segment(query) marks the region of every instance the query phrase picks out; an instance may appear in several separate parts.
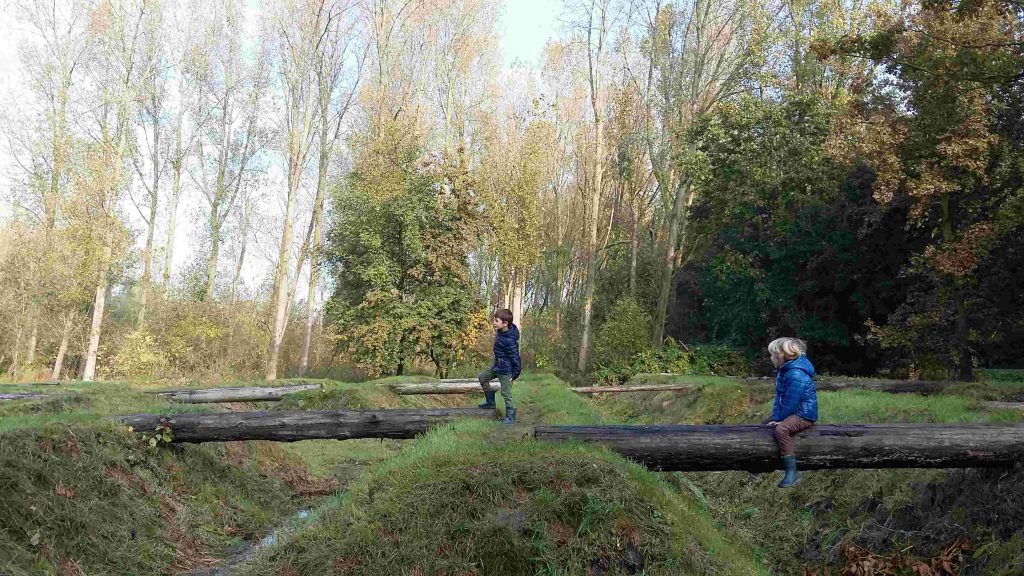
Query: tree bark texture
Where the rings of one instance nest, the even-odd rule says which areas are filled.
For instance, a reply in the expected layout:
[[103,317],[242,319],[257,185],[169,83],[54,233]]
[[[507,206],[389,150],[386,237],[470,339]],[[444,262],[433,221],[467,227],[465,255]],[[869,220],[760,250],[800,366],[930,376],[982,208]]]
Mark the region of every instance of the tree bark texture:
[[152,392],[152,394],[160,395],[172,401],[184,403],[247,402],[252,401],[275,401],[280,400],[286,395],[309,390],[317,390],[321,388],[321,384],[298,384],[296,385],[269,387],[226,387],[206,389],[189,389]]
[[[990,424],[822,424],[795,435],[796,456],[802,469],[1011,467],[1024,459],[1024,425]],[[662,426],[537,426],[533,435],[540,440],[569,440],[600,443],[612,450],[656,470],[683,471],[744,470],[754,472],[766,472],[781,468],[781,460],[772,427],[755,425],[666,425]]]
[[162,423],[170,428],[173,442],[196,443],[218,441],[262,440],[289,442],[312,439],[335,439],[380,438],[408,439],[425,432],[431,427],[463,417],[493,418],[496,411],[489,409],[467,408],[449,409],[395,410],[376,410],[358,411],[348,410],[190,414],[167,415],[141,414],[119,417],[122,423],[142,432],[154,430]]

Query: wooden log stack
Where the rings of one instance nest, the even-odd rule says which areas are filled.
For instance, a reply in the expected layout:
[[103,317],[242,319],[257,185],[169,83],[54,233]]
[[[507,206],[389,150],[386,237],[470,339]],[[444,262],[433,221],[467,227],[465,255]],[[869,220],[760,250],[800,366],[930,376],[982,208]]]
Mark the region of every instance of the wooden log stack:
[[190,413],[169,415],[141,414],[119,417],[120,422],[141,432],[153,431],[162,425],[171,429],[172,442],[196,443],[221,441],[264,440],[288,442],[311,439],[389,438],[402,439],[412,438],[427,431],[431,427],[465,417],[494,418],[494,409],[464,408],[444,409],[287,411],[266,412]]
[[[819,424],[795,437],[796,451],[801,469],[1010,467],[1024,460],[1024,425],[991,424]],[[537,426],[534,436],[542,440],[569,440],[600,443],[612,450],[656,470],[669,471],[695,471],[740,470],[762,472],[780,469],[781,462],[772,427],[756,425],[667,425],[663,426]]]
[[296,384],[283,386],[263,387],[258,386],[250,387],[225,387],[205,389],[188,389],[150,392],[176,402],[185,403],[249,402],[254,401],[277,401],[289,394],[303,391],[321,389],[321,384]]

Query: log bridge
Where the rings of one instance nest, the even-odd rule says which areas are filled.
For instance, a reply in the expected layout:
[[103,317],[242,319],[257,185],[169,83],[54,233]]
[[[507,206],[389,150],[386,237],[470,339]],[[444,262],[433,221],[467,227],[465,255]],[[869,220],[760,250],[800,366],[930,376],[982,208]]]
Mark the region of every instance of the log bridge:
[[[796,453],[802,469],[1011,467],[1024,461],[1024,425],[990,424],[824,424],[815,426],[795,436]],[[658,426],[536,426],[534,433],[536,439],[554,441],[574,441],[599,443],[654,470],[669,471],[703,471],[744,470],[752,472],[766,472],[782,468],[772,427],[761,425],[662,425]]]
[[181,403],[251,402],[256,401],[277,401],[289,394],[304,391],[321,389],[321,384],[297,384],[284,386],[224,387],[205,389],[188,389],[151,392],[149,393],[162,396],[169,400]]
[[141,432],[154,431],[161,425],[170,427],[172,442],[191,443],[251,440],[264,440],[288,442],[312,439],[335,439],[380,438],[407,439],[426,432],[431,427],[465,417],[494,418],[496,413],[494,409],[464,408],[441,409],[357,410],[199,413],[188,413],[168,415],[140,414],[118,417],[121,423]]

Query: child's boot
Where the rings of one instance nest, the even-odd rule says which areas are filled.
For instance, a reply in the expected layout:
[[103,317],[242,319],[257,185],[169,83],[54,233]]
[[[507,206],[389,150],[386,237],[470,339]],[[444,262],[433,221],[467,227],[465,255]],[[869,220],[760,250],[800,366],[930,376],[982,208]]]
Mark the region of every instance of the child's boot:
[[515,423],[516,413],[516,409],[508,406],[506,406],[506,417],[502,420],[502,424],[510,426]]
[[489,390],[485,392],[485,402],[477,406],[482,409],[496,409],[495,398],[496,392]]
[[785,475],[777,487],[783,488],[787,488],[792,486],[799,482],[800,476],[797,467],[797,463],[795,455],[787,455],[782,457],[785,471]]

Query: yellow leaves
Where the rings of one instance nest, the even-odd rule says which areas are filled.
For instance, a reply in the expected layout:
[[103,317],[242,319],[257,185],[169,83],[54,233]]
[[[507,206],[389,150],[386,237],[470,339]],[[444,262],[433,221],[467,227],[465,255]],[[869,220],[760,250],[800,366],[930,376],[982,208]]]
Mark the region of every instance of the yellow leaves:
[[965,277],[973,271],[979,262],[987,253],[996,238],[995,229],[988,223],[979,223],[964,231],[959,239],[939,245],[930,246],[924,251],[924,256],[936,270],[943,274],[959,278]]

